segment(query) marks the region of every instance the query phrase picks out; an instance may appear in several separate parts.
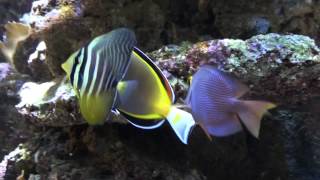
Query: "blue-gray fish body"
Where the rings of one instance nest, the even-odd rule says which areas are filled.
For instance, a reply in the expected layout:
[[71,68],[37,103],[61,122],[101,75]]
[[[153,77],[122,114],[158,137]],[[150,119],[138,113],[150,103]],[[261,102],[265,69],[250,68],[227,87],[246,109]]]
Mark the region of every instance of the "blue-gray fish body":
[[260,125],[260,120],[264,112],[268,109],[274,107],[274,105],[268,102],[256,101],[244,101],[237,99],[249,90],[247,87],[235,79],[224,73],[213,66],[207,65],[200,67],[193,77],[192,82],[187,97],[186,102],[190,107],[195,120],[208,134],[216,136],[227,136],[233,134],[242,130],[242,126],[239,120],[239,116],[243,123],[254,136],[258,137]]

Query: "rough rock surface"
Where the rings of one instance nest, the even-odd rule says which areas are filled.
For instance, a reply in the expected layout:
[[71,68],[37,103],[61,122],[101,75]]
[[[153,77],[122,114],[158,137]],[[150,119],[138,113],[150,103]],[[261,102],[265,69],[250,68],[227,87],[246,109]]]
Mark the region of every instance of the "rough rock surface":
[[152,57],[157,59],[159,66],[163,68],[179,78],[186,80],[195,72],[200,64],[209,63],[214,64],[223,69],[232,73],[249,85],[252,91],[252,96],[258,96],[264,98],[269,98],[276,103],[297,104],[316,96],[320,96],[320,84],[319,73],[320,51],[313,40],[305,36],[297,35],[281,35],[271,34],[255,36],[245,41],[228,39],[219,40],[215,40],[198,43],[192,46],[185,44],[185,47],[180,47],[170,46],[151,53]]
[[319,17],[320,5],[318,1],[306,0],[296,0],[292,1],[284,0],[277,0],[265,1],[261,0],[248,3],[244,0],[237,1],[227,0],[229,1],[216,0],[212,1],[204,0],[145,0],[141,1],[125,0],[121,1],[63,0],[38,0],[33,7],[30,0],[26,1],[1,0],[0,2],[1,14],[1,20],[0,24],[4,25],[7,21],[18,20],[21,15],[32,8],[32,11],[24,16],[23,20],[33,23],[37,26],[43,26],[46,22],[56,18],[62,11],[65,17],[71,14],[81,15],[88,22],[86,28],[93,30],[92,33],[102,33],[111,28],[119,26],[128,26],[136,29],[143,46],[148,49],[153,49],[163,44],[180,42],[182,40],[196,40],[200,37],[205,38],[209,36],[216,38],[217,37],[247,38],[256,34],[271,32],[286,32],[299,33],[310,36],[319,41]]
[[245,0],[235,1],[229,0],[225,1],[215,0],[214,1],[210,1],[213,14],[215,14],[216,20],[215,24],[223,35],[225,37],[240,37],[244,38],[249,37],[253,34],[257,34],[269,32],[289,32],[307,35],[319,40],[319,30],[318,26],[320,19],[318,15],[320,8],[320,1],[298,0],[291,1],[289,0],[279,0],[265,1],[261,0],[255,1],[249,3]]
[[[265,168],[259,178],[274,179],[274,173],[284,173],[289,176],[281,176],[281,178],[298,179],[316,179],[320,177],[319,166],[319,133],[315,129],[319,128],[319,124],[320,120],[319,115],[320,80],[319,76],[320,66],[320,52],[314,41],[306,36],[296,35],[288,35],[269,34],[255,36],[245,41],[228,39],[208,41],[190,45],[165,47],[150,54],[164,70],[181,79],[187,80],[197,69],[202,64],[207,63],[216,65],[221,69],[229,72],[250,86],[250,91],[245,98],[255,98],[267,100],[271,100],[279,106],[273,111],[271,119],[263,121],[259,150],[255,149],[256,157]],[[174,87],[178,90],[183,89],[179,95],[183,98],[185,95],[183,88],[185,87],[178,83]],[[260,154],[262,152],[266,153],[264,155]],[[284,171],[284,163],[286,167]],[[278,158],[278,161],[273,161]]]
[[[215,38],[241,38],[246,39],[257,34],[263,34],[272,32],[281,33],[294,33],[308,35],[319,42],[319,20],[320,2],[309,0],[296,0],[292,1],[282,0],[263,1],[261,0],[248,3],[242,0],[238,1],[233,1],[229,0],[225,1],[217,0],[212,1],[204,0],[151,0],[135,1],[131,0],[115,1],[91,0],[76,1],[66,0],[39,0],[29,13],[24,15],[22,20],[33,25],[35,29],[41,31],[35,36],[46,42],[48,50],[47,55],[47,61],[51,75],[55,76],[63,74],[58,66],[67,58],[69,54],[77,49],[94,37],[109,31],[117,27],[128,27],[134,29],[137,35],[139,45],[143,50],[147,51],[159,48],[164,44],[177,43],[187,40],[193,42]],[[42,36],[43,29],[45,36]]]
[[[246,38],[256,34],[272,32],[294,32],[309,35],[315,39],[319,40],[319,1],[306,1],[300,0],[290,1],[280,0],[247,2],[243,1],[171,0],[116,1],[90,0],[76,1],[64,0],[42,1],[27,15],[35,31],[29,38],[19,44],[15,57],[16,64],[22,65],[18,72],[29,73],[28,77],[17,73],[6,64],[0,64],[0,149],[0,160],[20,143],[28,156],[8,161],[5,179],[14,179],[24,173],[25,179],[179,179],[183,180],[222,179],[273,179],[316,180],[320,178],[320,147],[319,92],[320,68],[319,49],[313,40],[305,36],[289,34],[285,35],[273,34],[255,36],[246,40],[226,39],[206,41],[194,44],[186,42],[176,45],[165,46],[158,50],[150,53],[170,80],[180,103],[186,95],[189,78],[202,63],[214,63],[250,86],[251,90],[244,98],[264,99],[276,102],[279,106],[263,119],[260,139],[256,140],[244,132],[225,138],[216,138],[210,143],[200,128],[195,128],[190,138],[188,146],[181,145],[167,124],[155,131],[142,131],[125,124],[110,123],[97,127],[90,127],[83,123],[72,89],[60,78],[63,74],[60,65],[70,54],[94,37],[120,26],[130,27],[136,31],[140,47],[145,50],[155,49],[163,44],[180,42],[184,40],[212,39],[209,37],[223,37]],[[45,53],[36,49],[42,39],[46,45]],[[33,94],[32,98],[18,98],[18,94]],[[22,84],[27,80],[32,80],[37,82]],[[0,6],[4,2],[11,5],[11,1],[0,1]],[[30,58],[31,53],[37,54],[34,59]]]
[[[31,132],[28,129],[28,124],[25,123],[21,114],[19,114],[15,106],[19,101],[18,95],[18,91],[24,82],[29,79],[28,77],[23,75],[19,74],[12,69],[9,64],[5,63],[0,63],[0,125],[1,123],[0,129],[0,179],[4,177],[3,171],[5,167],[2,166],[2,161],[4,156],[8,154],[20,144],[28,139]],[[10,161],[12,166],[15,162]],[[15,178],[17,174],[13,174]],[[9,165],[7,168],[9,169]]]

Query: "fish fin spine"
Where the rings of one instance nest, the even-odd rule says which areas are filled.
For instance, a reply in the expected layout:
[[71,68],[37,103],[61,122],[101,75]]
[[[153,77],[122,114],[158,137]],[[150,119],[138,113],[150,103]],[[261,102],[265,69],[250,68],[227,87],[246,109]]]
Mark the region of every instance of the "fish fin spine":
[[203,124],[198,123],[198,124],[204,132],[210,141],[212,141],[212,137],[208,131]]

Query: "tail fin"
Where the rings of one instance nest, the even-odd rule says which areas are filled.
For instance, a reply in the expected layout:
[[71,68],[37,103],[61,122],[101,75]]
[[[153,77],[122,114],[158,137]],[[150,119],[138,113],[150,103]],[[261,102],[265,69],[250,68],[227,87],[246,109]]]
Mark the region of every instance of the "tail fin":
[[195,125],[195,122],[192,115],[189,113],[185,111],[179,109],[173,106],[172,106],[169,113],[167,117],[167,119],[169,123],[180,140],[185,144],[187,144],[188,138],[193,126]]
[[238,113],[239,116],[241,120],[244,124],[250,133],[257,138],[259,137],[259,133],[260,129],[261,119],[263,115],[267,110],[275,107],[276,105],[272,103],[268,102],[260,101],[240,101],[240,104],[241,108],[239,108]]
[[3,53],[6,57],[11,63],[12,65],[12,58],[17,46],[18,42],[26,39],[31,33],[31,27],[28,25],[20,23],[12,22],[10,22],[5,25],[6,35],[6,40],[5,42],[1,42],[0,40],[0,48]]

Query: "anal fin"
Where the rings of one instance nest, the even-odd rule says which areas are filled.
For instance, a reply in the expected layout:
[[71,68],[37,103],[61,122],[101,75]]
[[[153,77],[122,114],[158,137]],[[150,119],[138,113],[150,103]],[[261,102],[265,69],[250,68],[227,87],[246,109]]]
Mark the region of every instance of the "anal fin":
[[149,130],[158,128],[159,127],[166,121],[164,120],[145,120],[136,118],[120,110],[118,110],[123,117],[132,125],[137,128]]

